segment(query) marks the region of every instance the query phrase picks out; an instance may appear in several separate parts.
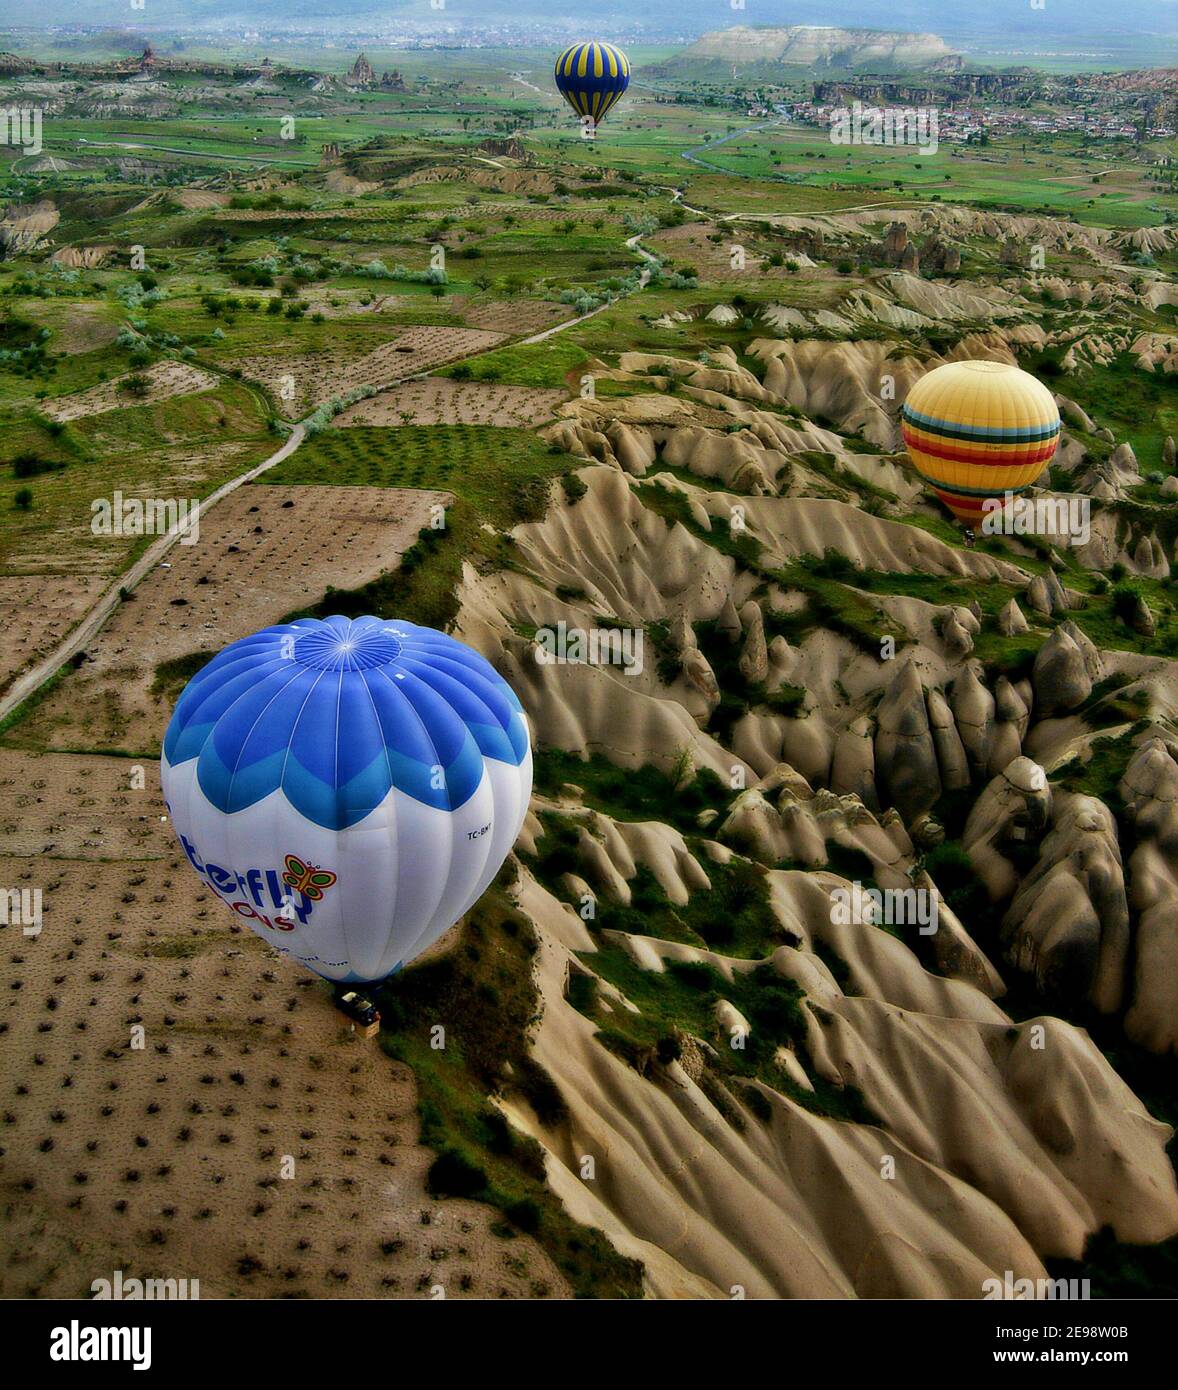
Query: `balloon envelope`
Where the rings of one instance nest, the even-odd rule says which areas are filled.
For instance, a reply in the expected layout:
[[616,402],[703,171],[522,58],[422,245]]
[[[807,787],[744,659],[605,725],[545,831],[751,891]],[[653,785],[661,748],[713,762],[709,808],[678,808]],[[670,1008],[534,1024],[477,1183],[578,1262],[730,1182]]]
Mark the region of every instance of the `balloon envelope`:
[[977,526],[983,518],[986,499],[1019,493],[1035,482],[1056,451],[1061,421],[1052,393],[1034,377],[1010,364],[986,361],[965,361],[945,364],[924,375],[910,390],[902,412],[902,433],[913,464],[943,502],[965,525]]
[[556,62],[555,78],[558,89],[575,112],[583,118],[588,117],[597,125],[629,87],[631,73],[630,64],[624,53],[609,43],[586,42],[570,46]]
[[513,691],[484,658],[452,637],[407,622],[335,617],[272,627],[230,645],[192,679],[181,695],[163,741],[162,788],[183,852],[208,889],[263,939],[330,981],[364,982],[384,978],[425,950],[477,901],[503,863],[522,826],[531,790],[532,762],[526,718]]

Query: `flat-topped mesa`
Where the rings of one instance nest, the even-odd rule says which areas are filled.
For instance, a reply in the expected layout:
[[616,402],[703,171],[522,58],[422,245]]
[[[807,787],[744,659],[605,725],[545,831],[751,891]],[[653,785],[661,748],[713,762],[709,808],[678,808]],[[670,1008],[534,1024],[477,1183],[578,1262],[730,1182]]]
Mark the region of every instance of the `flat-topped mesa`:
[[726,62],[793,65],[847,70],[868,64],[898,67],[925,67],[935,65],[940,69],[960,66],[962,59],[937,34],[886,32],[866,29],[797,25],[793,26],[738,26],[705,34],[683,52],[684,59],[714,59]]

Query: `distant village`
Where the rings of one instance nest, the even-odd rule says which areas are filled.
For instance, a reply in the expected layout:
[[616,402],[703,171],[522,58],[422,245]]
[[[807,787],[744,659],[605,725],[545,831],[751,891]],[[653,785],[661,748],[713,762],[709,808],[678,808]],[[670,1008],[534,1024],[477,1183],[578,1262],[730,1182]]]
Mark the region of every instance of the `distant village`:
[[[1128,119],[1121,113],[1073,111],[1032,112],[1004,105],[944,106],[932,101],[938,112],[938,138],[945,142],[966,144],[983,143],[990,138],[1021,133],[1044,135],[1077,133],[1092,139],[1167,139],[1178,135],[1178,126],[1167,124],[1152,125]],[[773,111],[788,115],[799,123],[825,128],[830,126],[833,114],[849,104],[845,101],[816,102],[811,99],[774,105]],[[758,119],[774,114],[769,108],[752,106],[748,111],[749,118]]]
[[751,103],[748,115],[782,113],[803,124],[829,128],[833,114],[858,100],[865,107],[932,107],[938,112],[938,139],[954,144],[985,143],[989,138],[1023,134],[1038,136],[1076,134],[1095,140],[1148,140],[1173,138],[1178,132],[1178,71],[1170,69],[1052,81],[1025,74],[961,74],[942,86],[926,87],[869,77],[815,83],[811,97],[773,104]]

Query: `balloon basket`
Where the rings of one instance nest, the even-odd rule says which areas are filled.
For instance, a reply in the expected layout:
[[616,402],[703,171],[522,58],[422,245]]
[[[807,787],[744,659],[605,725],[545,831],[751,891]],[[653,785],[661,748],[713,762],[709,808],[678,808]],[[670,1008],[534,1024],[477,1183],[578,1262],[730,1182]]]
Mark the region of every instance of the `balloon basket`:
[[337,985],[333,989],[332,999],[335,1006],[351,1023],[351,1031],[360,1034],[365,1040],[379,1035],[381,1016],[368,994],[354,988]]

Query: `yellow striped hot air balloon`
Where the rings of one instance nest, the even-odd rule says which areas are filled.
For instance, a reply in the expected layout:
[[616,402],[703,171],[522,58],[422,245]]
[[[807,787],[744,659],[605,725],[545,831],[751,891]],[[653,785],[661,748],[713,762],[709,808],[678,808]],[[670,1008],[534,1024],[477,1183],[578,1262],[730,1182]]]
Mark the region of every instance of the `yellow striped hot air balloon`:
[[902,434],[914,466],[952,513],[969,528],[981,524],[986,499],[1019,493],[1034,483],[1056,452],[1061,422],[1052,393],[1037,379],[1011,364],[988,361],[964,361],[944,364],[921,378],[912,388],[902,409]]
[[611,44],[593,41],[572,45],[561,54],[555,66],[555,79],[558,89],[579,117],[592,119],[594,129],[626,91],[630,82],[631,70],[629,61],[623,52]]

